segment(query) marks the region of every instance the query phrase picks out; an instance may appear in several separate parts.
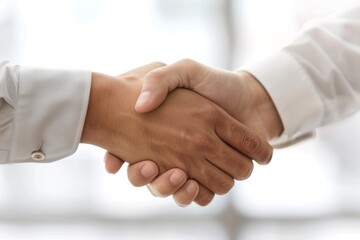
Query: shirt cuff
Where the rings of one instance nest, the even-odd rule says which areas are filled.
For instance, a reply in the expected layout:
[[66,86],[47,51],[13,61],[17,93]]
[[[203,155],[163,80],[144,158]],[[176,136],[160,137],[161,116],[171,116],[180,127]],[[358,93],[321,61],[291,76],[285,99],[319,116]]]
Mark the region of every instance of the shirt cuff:
[[303,136],[308,135],[320,125],[324,112],[323,103],[316,88],[307,73],[298,62],[294,56],[284,50],[271,55],[259,62],[242,67],[240,70],[246,71],[250,73],[264,86],[274,103],[282,121],[284,128],[283,134],[278,138],[271,141],[272,145],[283,145],[287,143],[296,142],[296,139],[302,138]]
[[[19,75],[18,98],[15,114],[13,134],[10,153],[8,158],[10,163],[31,162],[38,160],[42,162],[49,162],[63,158],[72,154],[75,152],[80,141],[87,110],[91,81],[91,72],[87,71],[43,70],[45,69],[24,68],[21,66]],[[43,156],[35,154],[40,152]]]

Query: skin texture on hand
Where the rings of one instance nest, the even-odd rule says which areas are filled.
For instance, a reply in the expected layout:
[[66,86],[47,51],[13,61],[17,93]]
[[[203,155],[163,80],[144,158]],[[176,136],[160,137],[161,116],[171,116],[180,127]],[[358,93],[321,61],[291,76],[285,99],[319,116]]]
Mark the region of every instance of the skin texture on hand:
[[177,88],[184,88],[189,89],[205,97],[215,103],[236,119],[266,138],[270,139],[280,135],[283,130],[282,123],[275,106],[267,92],[257,80],[250,74],[246,72],[234,72],[211,68],[189,59],[186,59],[170,65],[161,67],[154,70],[149,73],[144,80],[142,91],[136,105],[136,110],[140,112],[148,112],[153,110],[161,104],[169,93]]
[[[216,69],[211,68],[191,60],[186,59],[168,66],[163,66],[156,69],[147,74],[145,78],[142,90],[144,94],[137,100],[136,109],[140,112],[146,112],[151,111],[160,105],[165,99],[168,93],[174,89],[179,87],[191,89],[214,102],[224,109],[238,120],[244,123],[255,131],[260,135],[268,139],[278,136],[283,130],[282,124],[276,109],[272,101],[266,91],[256,79],[248,73],[244,72],[233,72]],[[160,175],[155,182],[149,179],[147,183],[151,183],[151,189],[155,189],[155,195],[167,195],[174,194],[174,198],[176,202],[182,202],[177,197],[178,186],[173,187],[173,189],[168,188],[164,192],[162,185],[167,182],[170,187],[169,180],[164,175]],[[128,171],[133,176],[140,176],[135,166],[130,165]],[[188,193],[188,199],[193,198],[192,194]],[[164,194],[158,194],[161,190]],[[148,165],[153,164],[148,161]],[[116,161],[116,159],[111,160]]]
[[[188,205],[193,201],[202,206],[209,204],[212,200],[215,194],[193,180],[188,180],[185,172],[180,169],[176,168],[169,170],[159,176],[159,170],[157,164],[150,160],[145,160],[138,163],[128,165],[128,179],[133,185],[139,187],[148,184],[148,188],[153,195],[157,197],[165,197],[173,195],[174,201],[180,206],[184,207]],[[105,167],[108,173],[113,174],[117,173],[123,165],[124,161],[109,152],[107,152],[104,157]],[[160,67],[165,66],[165,64],[159,62],[155,62],[129,71],[119,76],[132,76],[141,79],[150,71]],[[174,181],[173,175],[177,176],[178,181]]]
[[272,150],[268,144],[243,125],[239,123],[216,105],[196,94],[187,90],[175,90],[163,105],[154,111],[144,114],[137,113],[133,107],[142,86],[141,77],[132,75],[119,77],[113,77],[94,73],[93,75],[89,106],[82,137],[82,142],[93,144],[107,149],[114,154],[132,164],[147,159],[151,159],[157,163],[161,173],[176,167],[184,170],[189,178],[196,180],[205,188],[200,188],[200,192],[205,190],[220,194],[226,193],[233,185],[233,179],[244,179],[250,175],[252,168],[251,158],[262,159],[265,164],[271,158]]

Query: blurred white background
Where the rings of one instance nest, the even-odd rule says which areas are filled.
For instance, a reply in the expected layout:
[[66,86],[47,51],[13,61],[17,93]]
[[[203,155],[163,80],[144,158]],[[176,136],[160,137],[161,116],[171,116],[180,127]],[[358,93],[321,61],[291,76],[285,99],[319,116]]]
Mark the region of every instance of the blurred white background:
[[[340,123],[319,130],[315,138],[286,149],[276,151],[271,164],[267,166],[256,166],[253,175],[249,180],[237,183],[234,189],[226,196],[217,197],[211,205],[205,208],[194,205],[184,209],[180,208],[169,199],[156,199],[144,188],[134,188],[128,183],[125,168],[117,175],[106,175],[102,161],[103,149],[82,145],[75,155],[51,164],[25,164],[0,166],[0,239],[192,239],[201,240],[238,239],[251,240],[300,239],[360,239],[360,166],[358,150],[360,146],[360,116],[355,116]],[[277,49],[292,39],[305,21],[346,8],[358,2],[354,0],[276,0],[270,1],[248,0],[34,0],[0,0],[0,58],[22,65],[63,68],[89,69],[114,75],[153,61],[173,62],[185,58],[191,58],[214,67],[234,69],[250,61],[258,59]]]

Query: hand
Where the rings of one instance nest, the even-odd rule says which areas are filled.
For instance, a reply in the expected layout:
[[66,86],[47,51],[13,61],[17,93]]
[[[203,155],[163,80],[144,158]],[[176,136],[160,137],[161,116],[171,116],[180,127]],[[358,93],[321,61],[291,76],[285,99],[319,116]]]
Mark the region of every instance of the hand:
[[[159,176],[158,177],[159,171],[158,166],[152,160],[144,160],[144,161],[130,165],[128,168],[128,176],[129,180],[133,185],[139,187],[147,184],[150,191],[154,196],[161,197],[165,197],[172,195],[175,202],[180,206],[184,207],[188,205],[193,201],[194,201],[200,205],[204,206],[211,202],[215,194],[202,188],[200,188],[198,183],[192,179],[188,180],[185,172],[180,169],[175,168],[167,171]],[[108,173],[114,174],[118,172],[122,166],[124,162],[123,160],[115,156],[109,152],[107,152],[104,157],[105,167]],[[159,67],[165,66],[165,64],[156,62],[139,68],[134,69],[119,76],[119,77],[132,75],[140,78],[144,76],[149,72]]]
[[236,119],[266,138],[270,139],[280,135],[283,130],[283,126],[277,111],[269,95],[259,82],[250,74],[246,72],[234,72],[211,68],[189,59],[185,59],[174,64],[158,68],[152,71],[145,77],[141,93],[136,104],[136,110],[143,113],[151,111],[158,107],[165,99],[170,92],[177,88],[185,88],[194,91],[215,103]]
[[250,130],[236,121],[215,105],[194,93],[184,90],[178,90],[173,92],[162,106],[151,113],[143,114],[136,113],[133,106],[142,86],[142,76],[131,76],[113,77],[94,73],[93,75],[89,106],[82,137],[82,142],[93,144],[108,149],[117,156],[132,164],[147,159],[153,159],[158,165],[161,173],[176,167],[185,171],[189,177],[200,183],[200,190],[213,192],[219,194],[226,193],[233,185],[233,178],[240,179],[248,177],[252,169],[252,158],[264,163],[270,160],[272,148],[264,141],[260,139]]
[[[185,172],[179,169],[172,169],[167,171],[159,176],[158,177],[159,171],[157,165],[153,161],[147,160],[142,161],[128,166],[128,177],[130,182],[135,186],[139,187],[148,184],[148,187],[151,193],[158,197],[165,197],[172,195],[175,202],[180,206],[184,207],[190,205],[194,201],[195,201],[202,205],[210,203],[213,198],[213,193],[203,191],[199,193],[199,186],[197,182],[193,180],[188,180]],[[123,161],[110,153],[108,151],[104,157],[106,169],[109,173],[114,174],[119,171],[123,163]]]
[[[191,60],[183,60],[172,65],[159,68],[153,71],[146,76],[142,90],[141,96],[137,102],[136,109],[140,112],[145,112],[153,110],[163,102],[169,92],[178,87],[187,88],[193,90],[216,103],[237,119],[245,124],[267,139],[277,136],[283,131],[283,127],[275,106],[266,91],[256,79],[251,75],[245,72],[233,72],[220,70],[211,68]],[[151,183],[153,189],[161,189],[158,181]],[[129,168],[129,172],[135,171],[136,169]],[[188,195],[189,199],[192,196]]]

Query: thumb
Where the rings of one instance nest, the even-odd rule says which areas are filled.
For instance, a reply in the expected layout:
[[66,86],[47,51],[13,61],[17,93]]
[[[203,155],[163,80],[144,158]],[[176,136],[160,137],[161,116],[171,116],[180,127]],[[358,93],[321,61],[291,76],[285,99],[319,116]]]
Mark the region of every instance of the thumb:
[[200,69],[207,69],[204,66],[192,60],[186,59],[170,65],[162,67],[157,68],[147,74],[144,79],[142,90],[138,99],[135,107],[136,111],[141,112],[148,112],[153,110],[160,106],[170,92],[179,87],[193,89],[199,81],[203,78],[198,76],[204,72]]
[[162,81],[163,78],[155,77],[153,77],[154,74],[155,73],[151,72],[145,76],[143,86],[140,93],[135,105],[135,110],[141,113],[149,112],[155,109],[160,106],[161,103],[163,103],[166,97],[171,90],[168,87],[165,81]]
[[150,72],[145,76],[142,89],[135,106],[135,110],[142,113],[148,112],[153,110],[160,106],[161,104],[166,98],[169,92],[170,92],[178,86],[177,82],[178,82],[177,78],[173,77],[173,74],[168,74],[166,67],[161,67]]

